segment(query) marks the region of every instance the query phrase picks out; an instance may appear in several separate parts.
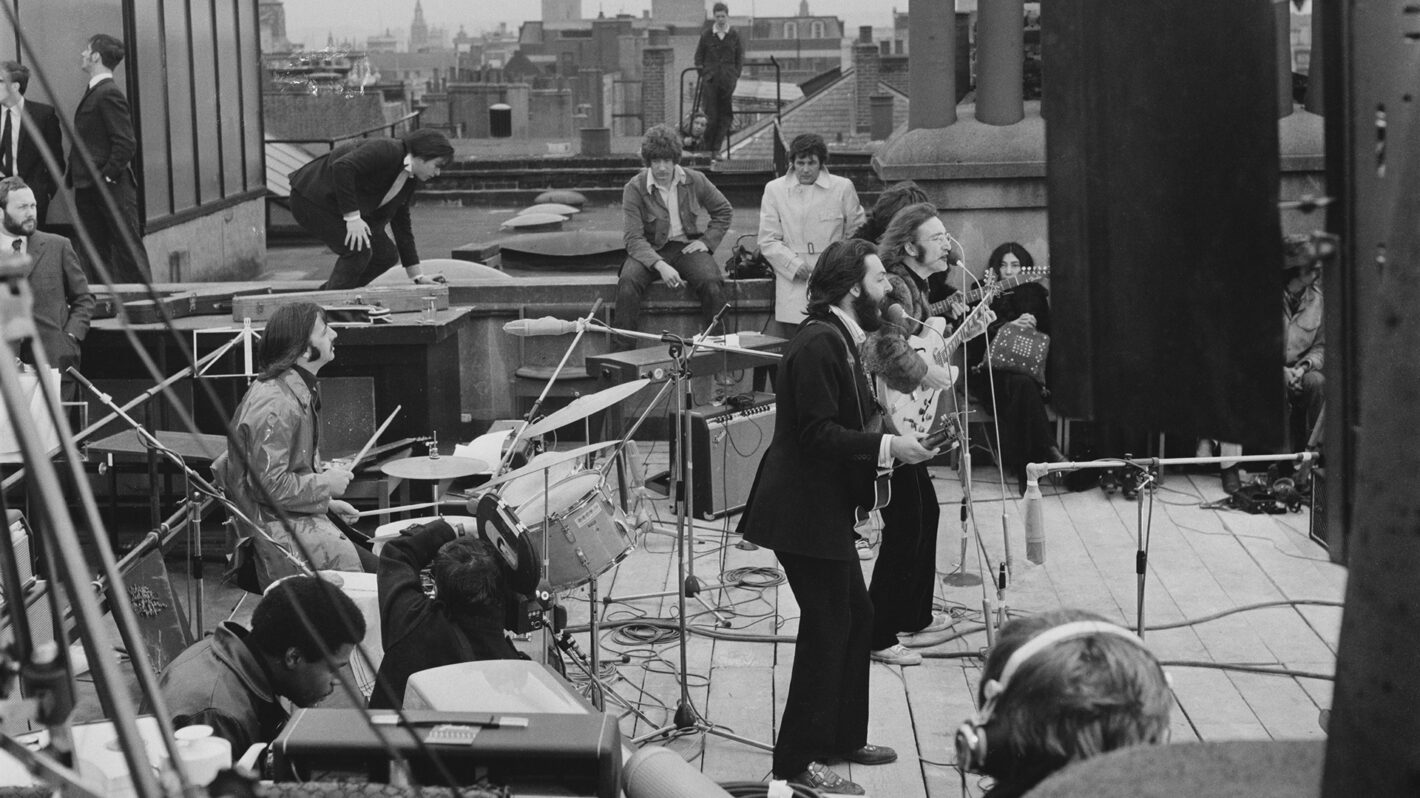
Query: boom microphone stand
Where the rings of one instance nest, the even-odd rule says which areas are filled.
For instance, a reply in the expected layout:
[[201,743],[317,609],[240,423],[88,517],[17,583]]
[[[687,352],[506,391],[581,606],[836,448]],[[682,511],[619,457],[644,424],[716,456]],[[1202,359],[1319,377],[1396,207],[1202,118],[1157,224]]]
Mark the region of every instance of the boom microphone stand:
[[[693,573],[693,548],[691,544],[691,510],[693,498],[693,459],[691,455],[690,400],[690,360],[698,349],[770,355],[707,341],[708,333],[688,340],[669,333],[658,335],[614,328],[592,322],[596,326],[622,336],[667,343],[673,366],[670,379],[650,406],[654,406],[669,390],[675,390],[678,419],[676,431],[679,455],[673,461],[672,494],[677,504],[677,573],[680,589],[676,591],[678,600],[679,662],[678,678],[680,694],[672,722],[631,741],[634,746],[672,732],[696,732],[714,735],[767,751],[773,750],[770,745],[734,734],[707,721],[694,706],[689,693],[688,678],[686,599],[692,595],[720,619],[699,594],[700,586]],[[624,437],[622,447],[646,416],[644,414]],[[724,307],[707,328],[713,329],[728,306]],[[669,593],[658,593],[620,599],[662,596]],[[729,623],[721,619],[722,626]]]
[[[1086,468],[1108,468],[1129,467],[1140,469],[1146,476],[1144,484],[1157,478],[1158,469],[1164,466],[1258,462],[1280,462],[1293,461],[1301,465],[1310,465],[1317,456],[1316,452],[1302,451],[1293,454],[1190,458],[1114,458],[1072,463],[1031,463],[1026,466],[1027,478],[1025,499],[1027,559],[1041,565],[1045,559],[1042,500],[1039,484],[1040,478],[1048,473],[1070,471]],[[1137,534],[1136,570],[1137,584],[1136,632],[1142,640],[1145,631],[1144,622],[1145,579],[1147,566],[1149,538],[1143,519],[1143,501],[1141,497]],[[1148,491],[1151,517],[1152,513],[1153,491]]]

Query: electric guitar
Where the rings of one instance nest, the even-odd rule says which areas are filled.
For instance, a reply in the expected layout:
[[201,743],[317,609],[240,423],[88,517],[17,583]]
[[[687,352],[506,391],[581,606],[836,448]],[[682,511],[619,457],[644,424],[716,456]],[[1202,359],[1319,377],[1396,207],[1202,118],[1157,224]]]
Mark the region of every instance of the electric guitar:
[[[965,316],[955,332],[949,336],[944,335],[946,320],[940,316],[934,315],[927,319],[923,331],[906,339],[927,364],[948,367],[951,380],[954,384],[961,370],[948,361],[962,343],[964,334],[975,327],[975,323],[990,305],[990,300],[1001,290],[1002,282],[986,285],[982,290],[982,301]],[[904,393],[894,390],[878,377],[879,396],[894,432],[906,435],[923,433],[929,430],[931,422],[938,417],[937,409],[941,390],[919,386],[910,392]]]
[[1011,289],[1023,284],[1039,282],[1049,276],[1049,267],[1032,267],[1007,278],[988,280],[978,287],[970,290],[957,292],[943,300],[928,305],[928,316],[948,315],[957,305],[970,306],[986,297],[989,292],[993,297],[1007,292]]
[[[873,498],[869,506],[860,506],[855,509],[855,527],[868,522],[870,512],[880,510],[891,502],[891,486],[890,479],[896,465],[891,467],[878,469],[874,479]],[[956,419],[952,414],[946,413],[941,416],[942,425],[931,432],[922,439],[922,445],[928,449],[938,449],[950,441],[952,449],[961,441],[961,431]]]

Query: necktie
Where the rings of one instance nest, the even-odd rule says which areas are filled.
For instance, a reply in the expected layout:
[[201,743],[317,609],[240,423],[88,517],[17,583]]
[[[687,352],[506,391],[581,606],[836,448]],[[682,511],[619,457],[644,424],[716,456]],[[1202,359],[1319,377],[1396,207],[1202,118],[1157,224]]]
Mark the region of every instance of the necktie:
[[13,174],[12,152],[13,130],[12,132],[11,109],[6,108],[3,112],[3,131],[0,135],[0,168],[6,177]]
[[383,207],[392,201],[400,192],[408,179],[409,173],[402,169],[398,174],[390,189],[377,207]]

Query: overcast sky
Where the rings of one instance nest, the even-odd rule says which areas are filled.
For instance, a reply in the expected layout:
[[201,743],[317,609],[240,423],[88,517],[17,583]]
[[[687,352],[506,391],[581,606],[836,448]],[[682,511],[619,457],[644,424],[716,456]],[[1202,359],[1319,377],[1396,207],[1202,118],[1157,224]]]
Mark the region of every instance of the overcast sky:
[[[367,36],[388,29],[407,29],[413,15],[414,0],[284,0],[288,34],[292,40],[313,48],[323,46],[328,31],[338,38],[351,38],[361,42]],[[426,22],[431,26],[448,28],[452,35],[462,25],[470,32],[495,28],[498,22],[505,20],[514,31],[521,22],[540,16],[540,0],[505,0],[499,3],[480,0],[422,0]],[[809,0],[810,13],[840,16],[851,35],[858,25],[886,26],[891,24],[891,10],[894,5],[905,10],[908,0]],[[797,13],[800,0],[727,0],[734,15],[785,16]],[[650,0],[583,0],[583,16],[596,17],[599,11],[611,16],[620,13],[640,14],[651,5]]]

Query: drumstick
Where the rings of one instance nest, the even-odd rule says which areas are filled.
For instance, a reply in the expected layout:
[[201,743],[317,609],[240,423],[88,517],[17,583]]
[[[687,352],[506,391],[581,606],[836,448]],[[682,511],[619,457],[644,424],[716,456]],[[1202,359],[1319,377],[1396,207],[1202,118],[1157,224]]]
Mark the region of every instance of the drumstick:
[[402,408],[402,405],[397,405],[396,407],[379,428],[374,433],[359,452],[350,463],[351,471],[355,468],[368,452],[387,428]]
[[428,502],[404,506],[384,508],[377,508],[369,510],[356,512],[356,517],[365,517],[375,515],[396,513],[430,508],[453,502]]

